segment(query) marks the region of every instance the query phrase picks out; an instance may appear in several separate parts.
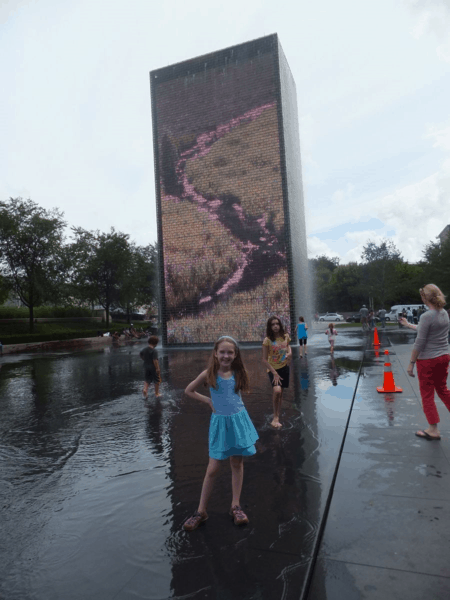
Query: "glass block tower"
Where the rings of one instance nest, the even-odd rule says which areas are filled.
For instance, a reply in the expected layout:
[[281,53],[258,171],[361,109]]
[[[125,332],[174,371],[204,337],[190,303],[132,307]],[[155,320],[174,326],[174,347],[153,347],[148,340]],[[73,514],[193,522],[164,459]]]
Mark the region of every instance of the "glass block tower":
[[164,345],[193,345],[213,342],[219,335],[229,334],[241,342],[259,342],[264,338],[267,318],[274,314],[281,318],[291,332],[300,315],[311,316],[296,93],[293,79],[276,34],[249,42],[150,72],[157,205],[160,289],[160,305],[163,327],[162,337]]

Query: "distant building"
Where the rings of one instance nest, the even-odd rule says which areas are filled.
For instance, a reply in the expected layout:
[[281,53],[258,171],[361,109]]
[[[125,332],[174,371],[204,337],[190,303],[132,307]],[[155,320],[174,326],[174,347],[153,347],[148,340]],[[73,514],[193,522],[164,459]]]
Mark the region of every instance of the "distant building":
[[444,243],[448,238],[450,234],[450,224],[448,225],[447,225],[437,237],[439,238],[441,243]]

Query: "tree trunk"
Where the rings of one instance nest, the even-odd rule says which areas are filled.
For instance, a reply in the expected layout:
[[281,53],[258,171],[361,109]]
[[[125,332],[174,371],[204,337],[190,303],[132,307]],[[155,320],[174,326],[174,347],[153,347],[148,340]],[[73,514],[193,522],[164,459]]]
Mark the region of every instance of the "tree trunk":
[[105,308],[106,314],[106,325],[108,329],[109,327],[109,317],[110,313],[109,312],[110,306],[108,303]]
[[30,333],[33,333],[34,331],[34,306],[32,300],[29,304],[29,329]]
[[130,326],[131,324],[131,319],[130,310],[130,306],[128,302],[127,304],[127,321]]

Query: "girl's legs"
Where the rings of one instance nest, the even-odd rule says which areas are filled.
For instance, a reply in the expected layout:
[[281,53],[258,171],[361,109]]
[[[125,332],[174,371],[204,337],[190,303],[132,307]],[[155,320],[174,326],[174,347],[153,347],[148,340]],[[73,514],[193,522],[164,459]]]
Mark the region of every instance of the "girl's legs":
[[232,506],[240,506],[240,498],[243,482],[243,475],[244,471],[243,462],[243,456],[230,456],[230,463],[232,474]]
[[282,396],[283,390],[281,386],[273,386],[273,407],[274,415],[271,424],[273,427],[278,428],[283,427],[279,420],[281,406],[282,400]]
[[330,353],[333,353],[334,351],[334,340],[330,340]]
[[305,353],[305,358],[307,355],[307,339],[304,339],[303,342],[305,349],[304,347]]
[[303,339],[299,340],[299,346],[300,358],[303,358],[303,340],[301,340]]
[[155,395],[156,397],[160,397],[162,395],[159,392],[160,383],[159,382],[155,382]]
[[220,461],[213,458],[209,458],[209,462],[203,483],[202,488],[200,500],[198,508],[198,512],[202,513],[206,512],[206,508],[215,483],[215,479],[219,471],[220,467]]
[[143,393],[143,397],[146,398],[148,397],[148,389],[149,385],[145,380],[144,382]]
[[230,514],[233,518],[235,525],[243,525],[249,522],[249,519],[240,506],[240,496],[242,488],[243,478],[243,456],[237,455],[230,457],[230,464],[232,472],[232,503],[230,511]]

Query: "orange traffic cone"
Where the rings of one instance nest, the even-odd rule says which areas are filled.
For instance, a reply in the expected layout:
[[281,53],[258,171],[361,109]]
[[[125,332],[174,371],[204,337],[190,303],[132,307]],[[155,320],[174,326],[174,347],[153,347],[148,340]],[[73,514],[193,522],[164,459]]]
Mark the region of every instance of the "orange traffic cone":
[[375,328],[374,331],[374,339],[373,343],[374,347],[379,347],[380,345],[377,328]]
[[[381,393],[386,392],[384,393],[402,392],[402,388],[397,387],[395,384],[394,377],[393,378],[391,363],[386,361],[384,364],[384,379],[382,387],[376,387],[377,391]],[[385,351],[385,360],[389,362],[389,353],[387,349]]]

